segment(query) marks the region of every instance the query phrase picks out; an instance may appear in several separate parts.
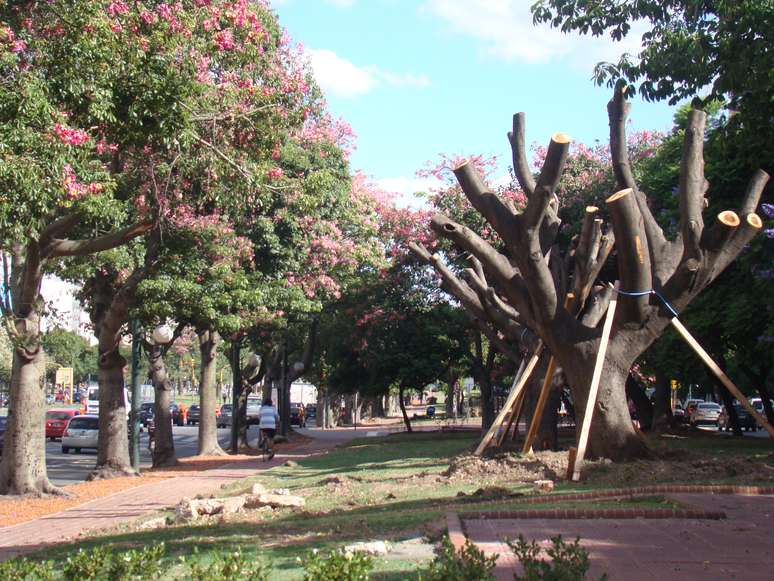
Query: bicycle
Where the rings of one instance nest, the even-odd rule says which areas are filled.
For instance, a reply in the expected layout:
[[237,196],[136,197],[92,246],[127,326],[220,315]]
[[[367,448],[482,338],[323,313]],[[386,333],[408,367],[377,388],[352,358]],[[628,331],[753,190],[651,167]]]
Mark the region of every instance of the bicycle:
[[258,448],[261,452],[263,461],[265,462],[272,459],[274,456],[273,448],[272,450],[269,446],[269,439],[265,434],[264,430],[259,430],[259,437]]

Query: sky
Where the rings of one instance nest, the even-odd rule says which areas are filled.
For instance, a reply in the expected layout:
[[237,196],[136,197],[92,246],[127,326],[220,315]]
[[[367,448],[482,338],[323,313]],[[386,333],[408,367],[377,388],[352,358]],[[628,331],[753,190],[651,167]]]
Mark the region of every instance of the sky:
[[[427,183],[414,175],[427,163],[436,161],[441,153],[452,155],[497,155],[502,173],[506,174],[511,152],[506,138],[515,112],[526,112],[526,142],[546,145],[554,132],[561,132],[587,144],[608,139],[606,105],[612,90],[596,86],[591,79],[594,64],[602,60],[615,61],[621,52],[638,53],[639,33],[616,44],[612,40],[571,35],[533,25],[529,9],[534,0],[272,0],[272,6],[294,40],[303,44],[333,115],[345,119],[357,134],[357,149],[351,157],[353,169],[362,171],[387,190],[408,193],[426,188]],[[632,128],[667,131],[675,109],[664,104],[645,103],[637,99],[632,103]]]

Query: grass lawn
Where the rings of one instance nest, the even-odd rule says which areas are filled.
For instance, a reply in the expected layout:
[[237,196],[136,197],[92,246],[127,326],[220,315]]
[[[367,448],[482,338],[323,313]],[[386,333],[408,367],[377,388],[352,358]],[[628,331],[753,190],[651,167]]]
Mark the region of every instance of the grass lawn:
[[[232,485],[222,492],[223,497],[247,492],[257,481],[269,489],[282,488],[307,498],[305,511],[252,511],[231,515],[220,521],[197,525],[178,525],[147,531],[123,529],[75,544],[47,549],[43,557],[61,562],[75,550],[108,543],[128,547],[136,547],[163,541],[168,545],[170,563],[196,549],[204,554],[214,549],[231,551],[240,546],[248,557],[263,557],[274,565],[273,579],[301,579],[303,569],[299,561],[313,549],[327,551],[355,541],[390,540],[395,550],[386,556],[377,558],[374,579],[402,579],[415,577],[416,568],[425,566],[433,556],[427,540],[436,540],[445,530],[445,513],[451,510],[460,512],[493,509],[529,509],[558,507],[547,495],[545,504],[517,505],[518,498],[533,493],[530,481],[518,481],[506,470],[492,469],[493,464],[483,464],[490,473],[455,477],[447,475],[451,458],[471,449],[479,439],[476,434],[434,433],[420,432],[357,440],[328,454],[300,461],[297,466],[282,466]],[[675,504],[661,495],[644,498],[561,503],[566,508],[631,507],[652,507],[673,508]],[[762,453],[767,449],[757,441],[746,441],[722,443],[729,452]],[[556,492],[612,487],[585,482],[579,485],[566,483],[557,486]],[[682,439],[667,444],[679,448],[689,445]]]

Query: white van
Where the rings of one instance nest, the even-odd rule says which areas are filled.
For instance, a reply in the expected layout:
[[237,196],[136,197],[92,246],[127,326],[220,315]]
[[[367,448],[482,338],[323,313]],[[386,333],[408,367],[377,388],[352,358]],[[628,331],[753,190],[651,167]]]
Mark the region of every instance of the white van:
[[[89,384],[87,391],[87,397],[86,414],[99,415],[99,386],[96,384]],[[130,410],[128,394],[128,390],[125,386],[123,390],[124,406],[127,412],[127,419]]]

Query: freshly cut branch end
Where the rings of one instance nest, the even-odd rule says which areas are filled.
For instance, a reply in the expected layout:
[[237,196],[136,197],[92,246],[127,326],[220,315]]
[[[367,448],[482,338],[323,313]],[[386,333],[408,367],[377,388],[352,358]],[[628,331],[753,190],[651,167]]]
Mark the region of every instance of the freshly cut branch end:
[[742,223],[739,217],[736,212],[729,210],[721,212],[718,216],[718,221],[728,227],[734,228],[738,227]]
[[763,223],[761,219],[757,214],[751,213],[746,216],[746,220],[749,226],[755,229],[762,229]]
[[566,134],[561,132],[557,132],[552,135],[551,141],[558,144],[569,144],[572,140],[570,136]]
[[613,194],[606,199],[606,203],[610,204],[628,195],[633,193],[633,188],[625,188]]

